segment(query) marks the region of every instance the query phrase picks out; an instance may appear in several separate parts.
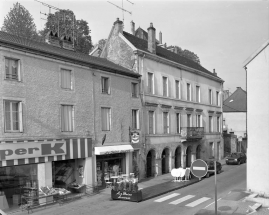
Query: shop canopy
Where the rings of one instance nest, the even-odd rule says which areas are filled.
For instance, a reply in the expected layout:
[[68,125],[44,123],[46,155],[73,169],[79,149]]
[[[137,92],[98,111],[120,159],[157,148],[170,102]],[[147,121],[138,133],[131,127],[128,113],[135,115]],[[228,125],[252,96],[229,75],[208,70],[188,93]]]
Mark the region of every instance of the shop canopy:
[[130,152],[134,151],[133,147],[130,145],[115,145],[111,146],[107,146],[99,147],[95,147],[95,155],[103,155],[108,154],[123,153]]

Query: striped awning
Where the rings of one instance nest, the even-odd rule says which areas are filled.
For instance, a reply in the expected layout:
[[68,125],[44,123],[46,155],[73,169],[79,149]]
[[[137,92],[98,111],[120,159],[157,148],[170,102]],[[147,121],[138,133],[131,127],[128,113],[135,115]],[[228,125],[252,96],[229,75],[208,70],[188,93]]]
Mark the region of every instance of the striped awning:
[[[17,147],[18,145],[18,150],[22,150],[20,148],[20,143],[25,145],[26,144],[33,145],[35,142],[37,146],[41,144],[42,143],[47,143],[60,141],[63,143],[64,141],[64,151],[65,152],[60,155],[47,156],[37,157],[31,157],[27,158],[19,159],[6,160],[0,157],[0,167],[29,164],[37,163],[41,163],[54,161],[65,160],[81,158],[92,157],[92,139],[90,138],[76,138],[71,139],[44,140],[36,141],[12,141],[0,142],[0,152],[4,150],[10,143],[11,145],[16,144]],[[1,152],[0,155],[1,157]]]

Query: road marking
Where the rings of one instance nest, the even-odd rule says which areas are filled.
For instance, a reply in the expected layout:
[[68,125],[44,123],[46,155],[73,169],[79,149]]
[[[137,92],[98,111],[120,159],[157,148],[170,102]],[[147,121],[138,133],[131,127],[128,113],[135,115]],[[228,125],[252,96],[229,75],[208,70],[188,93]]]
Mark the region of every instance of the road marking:
[[203,167],[199,167],[195,166],[197,167],[193,166],[193,170],[205,170],[207,168]]
[[[204,208],[205,209],[214,203],[215,203],[215,201],[211,203]],[[221,199],[220,197],[217,201],[221,200]]]
[[194,207],[210,199],[211,198],[206,197],[202,197],[204,198],[201,198],[193,202],[186,205],[184,206],[193,207]]
[[169,203],[170,204],[176,205],[185,201],[194,197],[196,197],[192,195],[188,195],[184,197]]
[[156,200],[153,202],[162,202],[169,199],[174,197],[180,195],[179,193],[174,193],[172,194]]

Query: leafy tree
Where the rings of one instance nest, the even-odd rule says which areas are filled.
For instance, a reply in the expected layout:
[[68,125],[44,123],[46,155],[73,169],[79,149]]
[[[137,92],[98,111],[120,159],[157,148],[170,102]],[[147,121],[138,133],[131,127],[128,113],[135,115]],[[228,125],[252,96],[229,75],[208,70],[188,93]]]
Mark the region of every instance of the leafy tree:
[[191,60],[199,64],[200,64],[200,60],[198,56],[194,53],[186,49],[184,50],[183,51],[180,47],[176,46],[175,47],[177,50],[177,54],[179,54],[179,55]]
[[4,19],[4,22],[2,27],[1,30],[11,34],[27,38],[33,39],[37,39],[38,36],[36,31],[36,27],[35,25],[32,17],[28,10],[26,9],[21,5],[17,2],[16,4],[13,4],[13,7]]
[[51,30],[57,32],[59,31],[59,37],[61,38],[63,35],[70,36],[74,39],[75,49],[77,51],[84,52],[82,53],[89,54],[89,51],[92,47],[92,43],[90,34],[90,30],[88,24],[88,22],[84,20],[76,20],[73,11],[69,10],[61,10],[59,11],[58,11],[53,14],[49,14],[48,18],[47,16],[47,21],[43,30],[39,32],[43,37]]

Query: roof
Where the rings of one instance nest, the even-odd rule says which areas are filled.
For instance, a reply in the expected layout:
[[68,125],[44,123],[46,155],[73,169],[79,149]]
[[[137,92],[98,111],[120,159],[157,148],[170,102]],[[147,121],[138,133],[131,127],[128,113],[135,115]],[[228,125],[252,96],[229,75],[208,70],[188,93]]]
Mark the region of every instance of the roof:
[[0,32],[0,46],[11,47],[15,49],[31,52],[44,56],[61,60],[63,60],[97,69],[118,73],[126,76],[135,77],[140,77],[140,75],[134,72],[112,62],[106,59],[92,56],[83,53],[65,49],[51,45],[46,43],[28,39],[24,38],[1,31]]
[[247,95],[246,91],[244,91],[241,87],[237,87],[237,90],[223,102],[223,112],[246,112],[247,110]]
[[264,50],[269,44],[269,38],[264,44],[251,55],[243,64],[244,65],[243,67],[247,66],[262,50],[263,52],[263,48]]
[[[166,59],[183,65],[189,67],[203,72],[216,77],[219,78],[219,77],[215,75],[211,72],[206,69],[199,64],[193,61],[179,55],[166,49],[156,45],[156,55],[162,57]],[[148,44],[147,40],[144,40],[135,36],[124,31],[123,34],[127,40],[131,42],[136,48],[142,50],[142,51],[150,53],[148,50]]]

